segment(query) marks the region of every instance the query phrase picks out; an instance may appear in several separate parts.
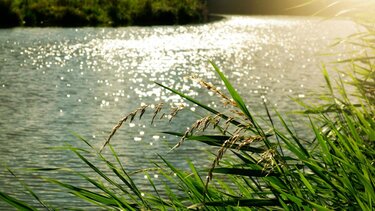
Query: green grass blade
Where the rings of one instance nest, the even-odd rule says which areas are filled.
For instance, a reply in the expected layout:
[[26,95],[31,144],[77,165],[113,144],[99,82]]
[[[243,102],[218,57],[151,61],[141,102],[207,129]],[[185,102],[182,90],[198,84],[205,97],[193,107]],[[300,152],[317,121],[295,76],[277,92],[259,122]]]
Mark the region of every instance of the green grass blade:
[[334,100],[335,98],[335,97],[332,85],[331,84],[331,83],[327,70],[325,66],[323,66],[323,72],[322,70],[324,78],[329,89],[330,93],[333,98]]
[[[83,161],[92,169],[99,175],[111,184],[113,185],[122,191],[126,193],[127,191],[119,184],[114,181],[110,178],[104,173],[100,170],[93,164],[89,161],[82,155],[79,152],[75,151],[73,152]],[[112,192],[106,189],[105,187],[83,175],[82,176],[87,180],[92,183],[96,186],[104,191],[109,194],[116,199],[121,206],[126,207],[128,206],[128,203],[125,201],[121,199],[120,199]]]
[[88,190],[75,186],[52,179],[45,179],[50,182],[58,185],[69,190],[70,190],[71,193],[84,200],[105,208],[106,206],[113,207],[118,207],[118,203],[112,198],[107,195],[104,195]]
[[215,70],[219,75],[221,79],[224,83],[228,91],[231,95],[233,99],[237,104],[237,105],[240,109],[250,120],[253,125],[256,126],[254,119],[248,110],[243,100],[236,90],[233,87],[229,81],[220,70],[217,66],[217,65],[210,61],[211,65],[213,66]]
[[[186,135],[186,140],[190,140],[197,141],[204,143],[208,145],[221,147],[224,143],[224,142],[230,138],[230,136],[218,135],[210,135],[194,136],[188,135],[187,137]],[[248,145],[245,145],[240,148],[241,151],[247,151],[257,153],[262,153],[268,150],[263,147],[252,147]],[[179,136],[181,137],[185,135],[181,133],[171,132],[162,132],[166,134]],[[237,149],[241,146],[239,144],[234,144],[228,148]]]
[[[113,171],[124,183],[139,199],[139,200],[143,202],[143,203],[146,207],[148,206],[146,202],[144,200],[140,191],[137,186],[134,182],[132,178],[130,176],[125,170],[117,154],[111,145],[109,143],[109,146],[111,150],[112,153],[116,159],[117,163],[120,165],[121,171],[125,176],[126,177],[123,176],[117,168],[115,168],[113,164],[104,159],[105,158],[101,156],[105,161],[107,164]],[[133,194],[129,194],[131,197],[132,198],[134,199],[132,195]]]
[[[195,99],[188,96],[178,91],[163,85],[159,83],[155,82],[158,85],[174,93],[191,102],[208,111],[216,115],[221,115],[219,116],[228,121],[229,117],[210,107],[196,100]],[[238,126],[243,125],[239,122],[234,120],[231,120],[230,122],[235,125]]]
[[[284,119],[280,114],[281,113],[276,112],[276,113],[279,118],[279,119],[284,127],[292,138],[294,142],[298,145],[298,149],[296,148],[298,150],[304,154],[304,156],[309,157],[311,156],[305,147],[301,142],[301,140],[297,137],[295,133],[293,133],[289,126],[287,124]],[[280,134],[279,132],[278,134]]]
[[29,193],[32,197],[36,199],[39,203],[40,204],[47,210],[53,210],[55,209],[51,208],[43,201],[42,200],[26,183],[18,178],[14,173],[13,171],[8,168],[7,170],[18,180],[21,184]]
[[11,196],[7,194],[0,191],[0,199],[7,203],[13,207],[19,210],[26,210],[37,211],[37,209],[26,203]]
[[166,205],[168,205],[168,203],[165,203],[162,199],[162,198],[159,193],[159,192],[151,178],[147,172],[146,176],[154,191],[157,195],[158,196],[154,198],[159,199],[157,200],[158,204],[160,204],[162,206],[162,210],[166,210],[165,204]]

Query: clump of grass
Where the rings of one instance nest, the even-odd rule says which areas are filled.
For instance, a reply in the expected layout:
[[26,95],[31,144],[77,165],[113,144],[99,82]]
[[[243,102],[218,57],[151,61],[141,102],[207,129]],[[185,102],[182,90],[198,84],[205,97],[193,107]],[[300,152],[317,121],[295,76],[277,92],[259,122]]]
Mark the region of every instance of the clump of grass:
[[[375,152],[372,146],[375,140],[374,104],[366,97],[361,95],[363,87],[355,83],[350,83],[358,88],[363,104],[351,104],[352,99],[345,90],[345,86],[339,80],[338,87],[334,87],[326,71],[323,71],[332,105],[325,107],[317,106],[313,109],[309,107],[306,113],[316,138],[308,144],[299,137],[279,114],[275,117],[268,116],[268,121],[260,123],[253,117],[241,97],[214,63],[214,68],[226,86],[231,97],[223,97],[233,103],[228,104],[235,112],[217,111],[178,91],[167,87],[165,88],[208,111],[210,114],[198,120],[186,132],[165,132],[182,138],[175,147],[183,147],[183,141],[199,141],[218,148],[210,168],[201,173],[190,163],[190,171],[179,170],[161,156],[165,166],[156,165],[156,169],[166,180],[165,187],[161,189],[148,177],[150,186],[154,189],[153,193],[143,194],[133,180],[132,176],[126,171],[117,154],[110,144],[110,140],[125,121],[135,121],[137,115],[140,119],[150,107],[145,105],[125,116],[113,129],[101,150],[94,149],[84,138],[78,137],[90,147],[90,151],[69,147],[71,151],[97,174],[101,180],[91,178],[76,172],[94,186],[94,190],[78,187],[52,179],[46,180],[67,189],[76,196],[104,208],[133,210],[144,209],[178,210],[183,209],[246,209],[261,208],[267,210],[281,209],[294,210],[374,210],[375,187]],[[91,161],[87,153],[93,154],[106,164],[113,174],[107,174]],[[22,202],[2,192],[2,199],[15,207],[28,206]],[[153,121],[157,115],[163,116],[162,111],[163,104],[159,104],[153,107]],[[101,151],[106,145],[111,150],[114,162],[104,156]],[[182,108],[174,108],[169,115],[174,115]],[[222,180],[214,175],[225,175],[226,179]],[[280,121],[282,128],[276,127],[275,121]],[[212,85],[201,84],[212,91]],[[178,190],[171,190],[172,185],[178,186]],[[206,130],[210,126],[214,130]],[[202,179],[206,174],[206,182]]]

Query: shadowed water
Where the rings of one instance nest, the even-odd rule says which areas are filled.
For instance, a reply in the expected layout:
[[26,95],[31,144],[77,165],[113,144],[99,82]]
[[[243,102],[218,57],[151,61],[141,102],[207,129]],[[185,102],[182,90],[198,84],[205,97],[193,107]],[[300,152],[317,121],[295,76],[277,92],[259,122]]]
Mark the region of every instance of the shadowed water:
[[[207,61],[212,60],[219,66],[250,105],[250,110],[256,113],[262,113],[264,100],[283,113],[297,108],[289,97],[304,98],[309,90],[317,90],[324,82],[320,69],[322,59],[318,54],[332,52],[325,47],[339,37],[343,37],[357,30],[356,25],[349,21],[339,20],[322,21],[318,19],[301,17],[263,17],[229,16],[224,20],[203,25],[111,28],[22,28],[0,30],[0,161],[14,170],[33,188],[39,193],[46,193],[48,201],[54,201],[59,207],[82,203],[69,199],[67,195],[55,192],[53,187],[40,183],[40,178],[32,176],[37,174],[18,170],[35,167],[63,167],[79,169],[83,172],[89,172],[73,153],[52,148],[65,145],[85,146],[70,133],[74,132],[81,135],[97,148],[102,145],[112,128],[123,116],[144,104],[155,105],[161,102],[175,106],[185,105],[187,111],[180,113],[177,121],[170,125],[167,120],[157,120],[154,125],[150,124],[153,113],[148,111],[142,120],[130,124],[126,123],[113,138],[112,142],[129,172],[152,166],[149,161],[155,161],[158,153],[170,159],[179,167],[186,167],[185,159],[191,158],[199,166],[209,166],[205,145],[194,143],[187,143],[181,148],[168,154],[169,150],[179,139],[164,136],[159,132],[165,130],[183,130],[194,122],[194,117],[203,113],[152,82],[159,82],[195,97],[215,108],[221,106],[220,99],[206,97],[213,94],[199,88],[198,84],[186,79],[186,76],[197,75],[222,87]],[[0,190],[23,198],[23,189],[7,171],[1,171]],[[55,177],[72,182],[80,183],[80,178],[68,174]],[[148,183],[140,173],[139,183]],[[151,173],[156,179],[159,175]],[[70,204],[64,204],[69,200]]]

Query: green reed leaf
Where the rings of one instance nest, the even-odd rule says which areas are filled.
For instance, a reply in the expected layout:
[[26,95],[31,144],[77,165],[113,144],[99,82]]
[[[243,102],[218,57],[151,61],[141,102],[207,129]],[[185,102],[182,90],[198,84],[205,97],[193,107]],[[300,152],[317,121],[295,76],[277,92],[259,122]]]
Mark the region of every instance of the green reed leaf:
[[[188,135],[187,137],[186,135],[186,140],[198,141],[204,143],[208,145],[221,147],[224,143],[224,142],[230,138],[230,136],[218,135],[206,135],[196,136]],[[238,144],[234,144],[228,147],[234,149],[239,149],[242,151],[247,151],[257,153],[262,153],[268,150],[263,147],[252,147],[248,145],[242,146]],[[163,133],[171,135],[175,135],[181,137],[185,135],[181,133],[171,132],[163,132]]]
[[252,116],[248,110],[243,100],[236,90],[233,87],[229,81],[220,70],[217,65],[210,61],[211,65],[213,66],[215,70],[218,74],[221,79],[224,83],[228,91],[231,95],[233,99],[242,112],[250,119],[251,123],[255,126],[256,124]]
[[37,209],[26,203],[20,200],[5,193],[0,191],[0,199],[7,203],[13,207],[19,210],[26,210],[37,211]]

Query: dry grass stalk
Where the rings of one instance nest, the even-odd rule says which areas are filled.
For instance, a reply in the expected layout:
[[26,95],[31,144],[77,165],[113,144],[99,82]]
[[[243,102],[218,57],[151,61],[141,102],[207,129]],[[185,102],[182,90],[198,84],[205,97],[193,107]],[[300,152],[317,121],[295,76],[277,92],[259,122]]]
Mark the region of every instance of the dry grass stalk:
[[178,113],[180,111],[184,108],[184,105],[182,104],[174,108],[172,108],[172,112],[170,114],[169,122],[173,121],[172,120]]
[[245,121],[248,122],[249,125],[252,126],[253,126],[248,116],[241,111],[239,110],[231,110],[231,112],[236,114],[240,117]]
[[264,137],[260,136],[252,136],[248,137],[244,139],[243,140],[239,145],[238,144],[237,150],[239,150],[243,147],[251,144],[251,143],[264,140]]
[[181,138],[179,142],[171,149],[171,151],[181,146],[189,135],[191,135],[195,132],[193,131],[204,131],[208,128],[211,123],[212,117],[210,116],[206,116],[208,117],[205,117],[196,121],[192,126],[192,127],[186,130],[184,134]]
[[224,135],[226,133],[229,127],[231,121],[235,119],[232,117],[230,117],[225,121],[224,126],[224,131],[223,129]]
[[132,122],[137,114],[140,113],[139,118],[141,119],[145,112],[148,105],[145,105],[138,108],[134,111],[130,113],[120,120],[113,128],[111,132],[106,140],[106,141],[100,149],[99,152],[103,152],[102,151],[104,148],[110,141],[115,134],[117,130],[121,127],[124,122],[126,122],[130,117],[130,122]]
[[[243,141],[238,145],[237,149],[240,150],[241,148],[254,142],[264,140],[264,137],[258,136],[252,136],[245,138],[244,137],[240,135],[241,131],[241,130],[237,132],[222,144],[221,148],[218,151],[218,153],[212,164],[207,176],[206,183],[206,190],[208,186],[208,183],[212,180],[213,176],[213,171],[215,167],[219,165],[220,161],[223,157],[228,148],[230,148],[237,142],[242,139]],[[276,153],[275,151],[269,150],[268,151],[262,154],[262,159],[264,159],[268,161],[272,161],[271,165],[275,165],[275,160],[273,159]]]
[[[130,120],[130,122],[134,121],[134,120],[138,113],[139,115],[139,119],[141,119],[144,114],[145,114],[146,110],[149,106],[148,105],[144,105],[138,108],[134,111],[128,114],[123,118],[114,126],[102,147],[101,147],[99,152],[103,152],[102,151],[104,148],[110,141],[117,131],[123,124],[125,122],[128,120]],[[164,103],[160,103],[156,105],[154,110],[154,114],[152,118],[151,124],[153,124],[156,117],[161,111],[163,107]],[[170,121],[176,116],[178,112],[184,108],[183,106],[178,106],[180,107],[173,108],[170,114],[168,114],[172,117],[168,120]],[[161,119],[166,115],[163,113],[160,118]]]
[[139,119],[141,119],[145,112],[147,107],[149,106],[147,105],[145,105],[140,108],[140,112]]
[[232,133],[235,134],[240,134],[246,131],[246,127],[239,127]]
[[[161,111],[163,107],[163,103],[159,103],[155,108],[154,114],[152,118],[151,124],[153,124],[154,120],[159,112]],[[163,114],[162,116],[164,116]]]
[[[214,117],[208,116],[205,117],[196,121],[192,126],[192,127],[185,131],[184,135],[182,136],[180,140],[171,150],[173,150],[181,146],[186,139],[189,135],[193,135],[196,132],[203,132],[211,125],[213,125],[214,130],[219,124],[221,119],[222,114],[218,113],[220,114],[216,114]],[[234,119],[232,118],[227,121],[229,125],[229,122]]]
[[211,118],[211,116],[207,116],[200,120],[196,126],[196,129],[199,131],[205,131],[211,123],[212,116]]
[[257,162],[258,164],[263,162],[264,163],[263,170],[264,171],[268,170],[269,174],[273,170],[275,166],[279,165],[278,164],[276,160],[277,152],[275,149],[269,149],[260,155],[261,159]]
[[216,114],[212,119],[213,129],[215,129],[219,124],[222,118],[221,119],[222,114],[220,113]]
[[190,79],[197,82],[203,87],[216,94],[222,98],[224,102],[224,106],[231,105],[236,107],[237,105],[235,101],[231,99],[222,92],[215,86],[211,83],[207,82],[202,79],[195,76],[191,76]]
[[232,136],[222,144],[221,148],[218,151],[218,153],[212,164],[210,169],[208,173],[206,187],[207,187],[209,181],[211,181],[213,177],[213,171],[218,164],[219,166],[220,161],[224,155],[227,149],[231,147],[239,140],[241,136],[238,134],[236,134]]

